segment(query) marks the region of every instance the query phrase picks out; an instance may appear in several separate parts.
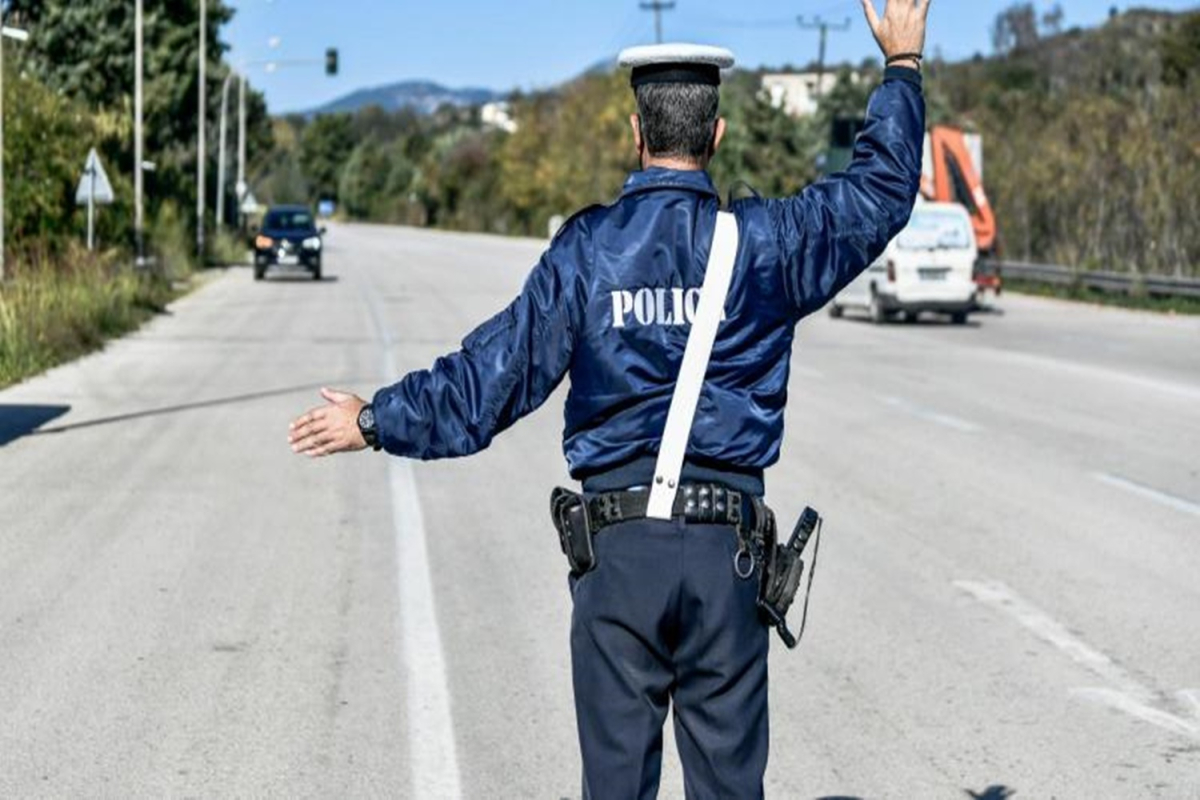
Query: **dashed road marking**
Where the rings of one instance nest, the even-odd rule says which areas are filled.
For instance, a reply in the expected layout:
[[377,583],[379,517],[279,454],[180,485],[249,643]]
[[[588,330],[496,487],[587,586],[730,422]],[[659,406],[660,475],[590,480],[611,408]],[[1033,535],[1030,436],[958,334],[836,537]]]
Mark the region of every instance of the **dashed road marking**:
[[1001,361],[1048,369],[1060,374],[1069,373],[1094,379],[1122,383],[1131,388],[1144,389],[1163,393],[1190,400],[1200,400],[1200,386],[1125,372],[1115,368],[1080,363],[1040,354],[1007,350],[995,350],[989,347],[983,349],[989,356]]
[[981,431],[982,427],[970,421],[926,408],[900,397],[892,396],[887,396],[879,398],[882,403],[902,411],[916,418],[943,426],[964,433],[975,433]]
[[1082,667],[1112,686],[1101,688],[1078,688],[1070,690],[1071,694],[1106,705],[1135,718],[1181,735],[1200,739],[1200,694],[1193,690],[1178,693],[1181,715],[1162,709],[1163,697],[1142,684],[1111,658],[1083,641],[1043,611],[1027,601],[1002,582],[957,580],[953,585],[983,603],[1008,615],[1040,639],[1052,645]]
[[1200,504],[1173,495],[1135,482],[1119,476],[1106,473],[1093,473],[1093,477],[1104,484],[1118,488],[1182,512],[1200,516]]

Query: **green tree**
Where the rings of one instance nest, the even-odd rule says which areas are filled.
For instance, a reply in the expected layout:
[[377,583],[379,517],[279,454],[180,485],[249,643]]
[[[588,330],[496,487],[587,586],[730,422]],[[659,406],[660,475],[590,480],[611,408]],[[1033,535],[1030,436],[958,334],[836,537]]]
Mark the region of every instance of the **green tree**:
[[355,147],[340,174],[338,197],[344,211],[351,216],[365,219],[380,218],[386,203],[385,191],[389,174],[389,167],[383,147],[372,137]]
[[[36,32],[22,48],[23,67],[43,83],[86,108],[120,116],[131,130],[134,86],[134,6],[127,0],[9,0],[9,14]],[[195,195],[194,178],[198,115],[199,0],[145,0],[144,122],[146,157],[158,164],[148,202],[173,199],[183,204]],[[233,9],[221,0],[207,0],[207,107],[209,153],[215,158],[221,84],[229,70],[221,61],[226,48],[220,37],[221,28],[232,19]],[[252,158],[270,150],[271,129],[264,100],[259,92],[250,90],[247,99],[248,150]],[[129,136],[121,150],[110,154],[126,174],[133,174],[132,140]],[[208,170],[214,181],[207,188],[210,194],[215,190],[215,169]]]
[[1170,85],[1179,86],[1195,85],[1200,82],[1200,12],[1188,14],[1179,26],[1165,35],[1161,44],[1163,80]]
[[352,118],[345,114],[321,115],[305,127],[300,137],[299,161],[313,193],[319,198],[337,199],[342,169],[356,145],[353,133]]
[[[81,216],[75,208],[75,192],[89,144],[105,138],[97,120],[66,98],[50,90],[35,79],[8,71],[4,83],[6,117],[5,122],[5,208],[9,245],[23,243],[60,249],[66,237],[78,237],[82,231]],[[119,214],[129,198],[124,196],[121,175],[112,164],[105,164],[121,202],[114,208],[104,208],[98,217],[101,225]]]
[[821,123],[817,119],[797,120],[772,105],[767,94],[760,89],[761,77],[753,72],[734,75],[723,87],[721,112],[727,121],[727,135],[709,170],[719,187],[731,189],[744,184],[766,197],[793,194],[815,178],[817,157],[823,144]]

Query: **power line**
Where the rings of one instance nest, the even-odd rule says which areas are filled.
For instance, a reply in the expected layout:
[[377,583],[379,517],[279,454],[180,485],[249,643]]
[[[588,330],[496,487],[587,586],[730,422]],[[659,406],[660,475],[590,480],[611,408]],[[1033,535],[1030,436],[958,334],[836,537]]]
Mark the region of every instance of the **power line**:
[[797,20],[800,28],[810,30],[820,30],[820,40],[818,66],[817,95],[823,94],[823,79],[825,71],[827,36],[829,31],[840,32],[848,31],[851,26],[851,20],[847,17],[842,24],[838,25],[831,24],[821,16],[815,16],[811,21],[805,16],[799,16]]
[[662,29],[662,12],[667,11],[674,10],[676,3],[672,1],[668,2],[661,0],[651,0],[648,2],[640,2],[640,9],[654,12],[655,18],[656,42],[661,44],[663,40]]

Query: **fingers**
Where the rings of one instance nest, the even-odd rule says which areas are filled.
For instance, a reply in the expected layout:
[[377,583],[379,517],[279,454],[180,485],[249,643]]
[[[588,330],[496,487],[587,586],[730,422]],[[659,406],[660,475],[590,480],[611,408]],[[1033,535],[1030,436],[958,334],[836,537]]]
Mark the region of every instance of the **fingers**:
[[335,404],[341,403],[351,399],[353,395],[341,391],[323,387],[320,391],[321,396],[330,403]]
[[295,453],[304,453],[313,448],[326,435],[330,428],[327,411],[324,407],[313,410],[298,418],[289,427],[289,443]]
[[364,449],[366,444],[357,425],[357,410],[352,401],[358,399],[351,395],[344,395],[349,399],[344,402],[337,402],[330,398],[345,394],[327,389],[321,392],[331,404],[314,409],[298,418],[290,424],[288,438],[289,444],[294,453],[316,458],[338,453]]
[[319,449],[323,448],[336,441],[337,437],[336,431],[323,425],[319,427],[311,427],[305,430],[301,435],[292,437],[289,442],[294,453],[301,454],[310,454]]
[[878,39],[880,34],[880,28],[881,22],[874,5],[874,0],[862,0],[862,4],[865,12],[869,27],[870,27],[874,36]]
[[886,58],[896,54],[921,53],[924,47],[926,23],[931,0],[885,0],[885,7],[882,16],[877,12],[875,0],[862,0],[864,12],[875,39]]
[[312,457],[318,457],[344,451],[350,448],[344,431],[330,427],[316,430],[292,444],[292,448],[295,453]]
[[327,409],[323,407],[312,410],[293,421],[289,427],[289,439],[297,439],[302,437],[308,433],[313,426],[318,424],[325,420],[327,416]]

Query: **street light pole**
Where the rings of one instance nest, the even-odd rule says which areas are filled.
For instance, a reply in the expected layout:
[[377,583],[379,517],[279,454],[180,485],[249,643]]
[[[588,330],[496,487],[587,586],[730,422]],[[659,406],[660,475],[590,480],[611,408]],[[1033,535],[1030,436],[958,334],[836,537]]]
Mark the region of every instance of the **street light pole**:
[[246,114],[245,95],[246,85],[245,70],[239,74],[238,121],[238,159],[237,178],[235,195],[238,203],[237,217],[240,225],[242,220],[241,215],[241,208],[247,188],[245,179],[246,143]]
[[236,74],[231,71],[226,77],[222,87],[221,106],[219,129],[218,173],[216,207],[216,224],[219,231],[225,223],[224,205],[225,201],[226,170],[227,112],[228,98],[231,82]]
[[[309,66],[323,62],[317,59],[293,59],[287,60],[269,59],[242,62],[237,73],[239,83],[238,92],[238,161],[235,194],[238,204],[236,215],[240,226],[242,219],[242,203],[249,188],[246,182],[246,75],[250,68],[265,67],[268,72],[274,72],[279,66]],[[336,74],[336,50],[330,50],[334,59],[331,73],[327,54],[325,63],[327,74]],[[223,88],[222,112],[222,152],[224,149],[224,93],[228,86]],[[277,47],[279,42],[277,37],[271,40],[270,48]]]
[[143,30],[144,25],[143,0],[135,0],[135,82],[134,105],[134,169],[135,213],[134,229],[135,233],[136,262],[139,267],[144,263],[144,178],[143,174],[144,154],[143,111]]
[[20,41],[26,41],[29,34],[25,31],[3,26],[2,21],[3,7],[0,5],[0,282],[5,279],[5,248],[4,209],[4,173],[3,166],[4,162],[3,111],[3,38],[8,37]]
[[207,0],[200,0],[200,20],[198,65],[199,81],[199,117],[197,167],[197,254],[200,265],[204,265],[205,243],[205,226],[204,222],[205,204],[205,174],[206,104],[207,18]]

